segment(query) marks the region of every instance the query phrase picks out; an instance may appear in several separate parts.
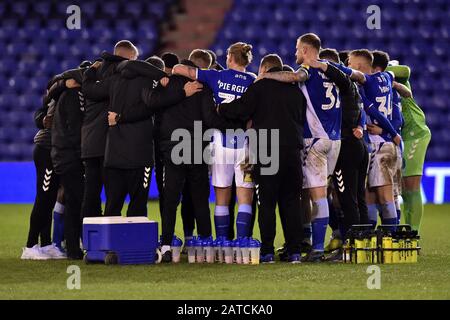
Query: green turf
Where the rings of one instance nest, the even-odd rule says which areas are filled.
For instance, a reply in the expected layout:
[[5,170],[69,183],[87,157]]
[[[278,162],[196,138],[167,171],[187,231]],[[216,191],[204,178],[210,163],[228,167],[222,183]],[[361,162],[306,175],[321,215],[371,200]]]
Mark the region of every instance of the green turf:
[[[381,265],[381,290],[367,290],[366,282],[369,275],[366,272],[367,265],[322,264],[318,265],[305,264],[293,265],[282,263],[255,266],[229,265],[190,265],[185,262],[177,265],[122,266],[86,265],[82,262],[76,262],[81,267],[81,290],[68,290],[66,286],[67,274],[67,267],[75,263],[68,261],[23,261],[19,259],[28,232],[29,205],[1,205],[0,210],[0,299],[179,299],[450,299],[450,239],[449,235],[450,217],[450,206],[426,206],[421,243],[423,251],[418,264]],[[150,203],[150,218],[157,219],[157,203]],[[278,246],[282,243],[281,234],[276,237]],[[182,235],[180,222],[177,226],[178,234]]]

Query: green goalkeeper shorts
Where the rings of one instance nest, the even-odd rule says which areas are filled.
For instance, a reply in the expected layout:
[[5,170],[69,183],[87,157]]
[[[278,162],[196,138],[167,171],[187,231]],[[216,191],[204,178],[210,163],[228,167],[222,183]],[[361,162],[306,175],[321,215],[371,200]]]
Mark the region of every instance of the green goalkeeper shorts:
[[404,148],[403,157],[405,164],[405,166],[402,173],[403,177],[423,175],[423,169],[427,147],[431,139],[431,133],[425,136],[418,139],[404,140]]

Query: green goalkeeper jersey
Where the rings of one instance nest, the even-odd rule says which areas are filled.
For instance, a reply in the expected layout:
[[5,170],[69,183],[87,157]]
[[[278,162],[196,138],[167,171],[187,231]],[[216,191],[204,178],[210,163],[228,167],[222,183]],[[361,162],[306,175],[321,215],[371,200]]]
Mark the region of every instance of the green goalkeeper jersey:
[[[421,138],[427,135],[430,135],[430,131],[426,124],[426,120],[424,112],[421,109],[416,102],[413,97],[409,98],[402,98],[401,101],[402,112],[404,119],[404,125],[402,129],[402,140],[409,140]],[[409,82],[410,74],[410,68],[405,65],[399,65],[397,66],[389,66],[385,71],[390,71],[394,73],[396,81],[405,85],[411,90],[411,87]]]

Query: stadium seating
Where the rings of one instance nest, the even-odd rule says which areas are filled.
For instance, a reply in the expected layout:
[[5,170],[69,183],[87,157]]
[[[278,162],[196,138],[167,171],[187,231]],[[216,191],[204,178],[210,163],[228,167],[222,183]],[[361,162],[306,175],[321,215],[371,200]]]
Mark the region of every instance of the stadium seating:
[[[412,1],[405,0],[383,1],[354,0],[348,1],[333,0],[319,1],[307,0],[303,1],[287,0],[235,0],[232,8],[228,13],[221,31],[218,33],[212,48],[217,52],[219,61],[225,64],[226,48],[235,41],[244,41],[253,44],[254,63],[248,69],[253,72],[257,72],[260,59],[264,54],[274,52],[279,54],[285,63],[295,66],[295,42],[299,35],[308,32],[315,32],[321,37],[324,47],[331,47],[339,50],[360,48],[377,49],[389,52],[392,58],[410,66],[412,70],[411,82],[416,99],[427,115],[427,121],[434,137],[442,137],[450,119],[448,112],[450,105],[446,97],[450,95],[450,84],[445,76],[450,73],[449,45],[450,33],[450,2],[445,0],[431,1],[420,0]],[[372,30],[366,29],[367,7],[375,4],[381,7],[381,30]],[[427,156],[428,161],[450,161],[450,156],[446,144],[437,144],[432,141]]]
[[143,58],[153,54],[159,45],[160,24],[167,16],[169,7],[175,0],[129,1],[76,1],[81,9],[81,30],[70,30],[66,28],[67,7],[74,2],[58,1],[7,0],[0,2],[0,52],[7,53],[2,56],[0,66],[0,110],[2,114],[0,121],[0,161],[19,161],[32,159],[33,137],[37,131],[33,119],[34,111],[40,107],[46,84],[51,77],[67,69],[77,67],[82,60],[93,60],[104,50],[110,51],[118,40],[128,38],[137,44]]
[[[450,119],[448,112],[449,108],[450,83],[446,82],[450,73],[450,60],[448,56],[450,45],[450,2],[446,0],[394,0],[390,1],[370,0],[323,0],[235,0],[232,9],[228,12],[223,25],[211,47],[217,54],[220,62],[225,65],[226,48],[235,41],[246,41],[254,45],[254,63],[249,67],[250,71],[257,72],[259,60],[264,54],[278,52],[286,63],[295,66],[295,42],[300,33],[315,32],[322,38],[324,47],[333,47],[339,50],[365,47],[388,51],[392,58],[410,66],[412,70],[411,81],[415,97],[427,115],[427,120],[434,136],[448,140],[444,134]],[[0,51],[5,53],[0,64],[0,108],[2,115],[0,122],[0,161],[31,160],[32,139],[36,130],[32,117],[34,110],[40,107],[44,87],[50,77],[68,68],[76,67],[83,59],[95,59],[102,50],[110,50],[116,41],[123,38],[128,38],[137,44],[144,57],[156,51],[160,34],[159,25],[166,18],[168,6],[176,0],[128,1],[78,1],[82,12],[82,30],[68,30],[65,26],[67,15],[66,8],[73,3],[66,1],[5,0],[0,2]],[[377,4],[381,7],[381,30],[370,30],[366,28],[367,6]],[[450,160],[445,144],[432,142],[426,159],[432,161]]]

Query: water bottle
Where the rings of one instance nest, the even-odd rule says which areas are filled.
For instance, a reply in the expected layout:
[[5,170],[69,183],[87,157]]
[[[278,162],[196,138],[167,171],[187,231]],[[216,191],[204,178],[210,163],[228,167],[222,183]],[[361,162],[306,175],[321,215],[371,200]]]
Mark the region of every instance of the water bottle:
[[181,253],[181,248],[183,243],[181,239],[175,236],[174,235],[171,246],[172,252],[172,262],[177,263],[181,262],[180,261]]
[[239,242],[239,246],[241,251],[242,261],[243,264],[249,264],[249,244],[249,240],[246,236],[245,238],[241,238]]
[[224,262],[223,258],[222,247],[223,242],[222,239],[218,238],[214,241],[214,247],[215,261],[218,263],[222,263]]
[[214,263],[214,257],[215,259],[212,237],[207,237],[209,238],[205,238],[202,243],[203,247],[204,257],[204,262],[209,263]]
[[194,263],[196,262],[195,251],[195,239],[193,238],[186,242],[186,246],[188,254],[188,262],[190,263]]
[[197,263],[203,263],[204,261],[203,243],[203,241],[201,237],[197,238],[194,244],[196,260]]
[[233,249],[233,261],[237,264],[242,264],[242,258],[240,246],[240,241],[239,239],[234,239],[236,240],[232,241],[233,245],[232,247]]
[[233,262],[233,242],[228,240],[223,240],[222,243],[223,261],[224,260],[226,264],[232,264]]
[[249,246],[249,259],[250,264],[254,265],[259,264],[260,254],[260,247],[261,245],[259,241],[255,239],[251,238],[250,237]]

